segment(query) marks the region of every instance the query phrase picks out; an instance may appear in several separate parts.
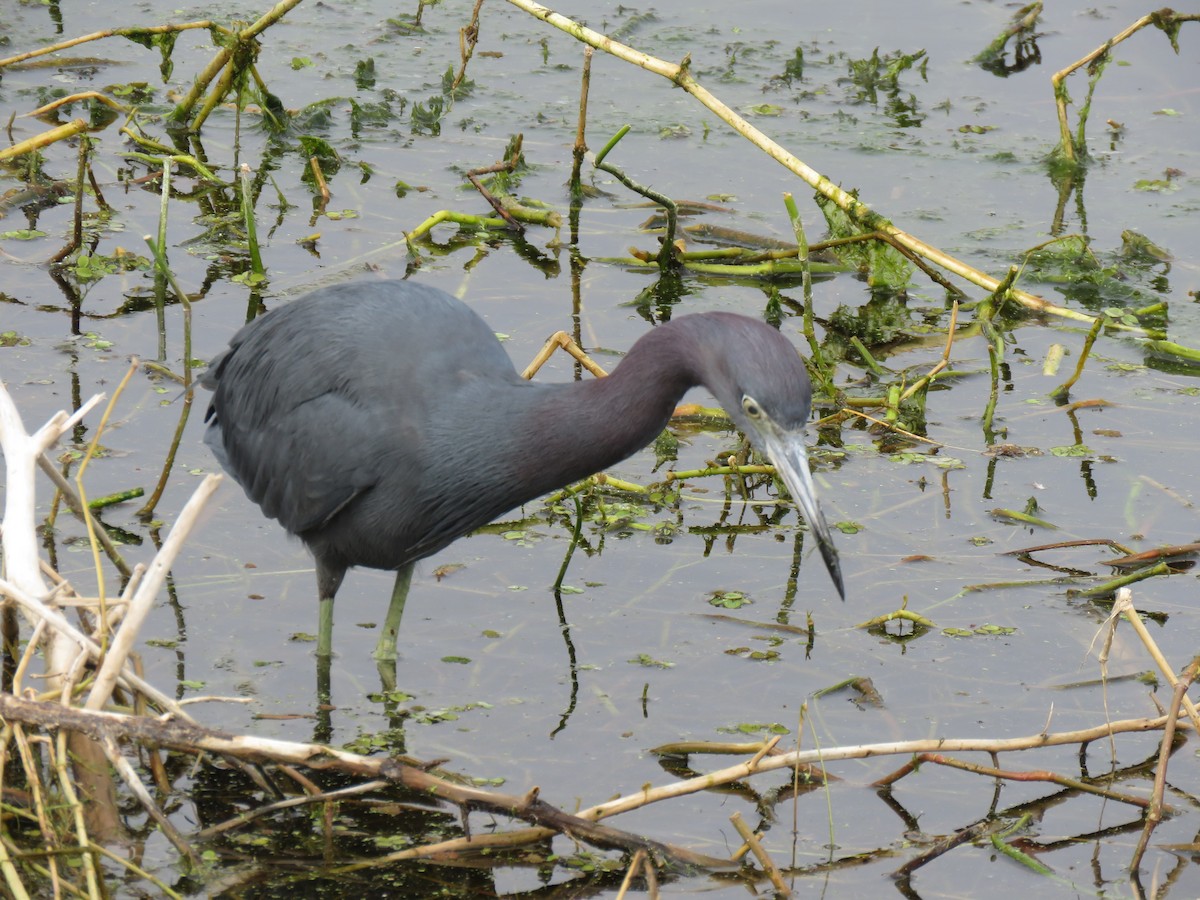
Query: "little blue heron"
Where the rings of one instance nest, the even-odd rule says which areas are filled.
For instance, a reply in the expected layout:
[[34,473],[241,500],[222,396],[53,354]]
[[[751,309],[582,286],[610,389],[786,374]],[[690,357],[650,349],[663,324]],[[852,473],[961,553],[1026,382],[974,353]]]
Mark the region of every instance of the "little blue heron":
[[677,317],[640,337],[608,378],[545,385],[521,379],[488,324],[465,304],[438,289],[404,281],[374,281],[323,288],[267,313],[241,329],[200,379],[213,393],[205,442],[263,512],[303,540],[315,558],[319,603],[318,656],[331,654],[332,602],[349,566],[396,570],[396,584],[375,657],[395,659],[395,643],[414,563],[525,502],[617,463],[651,442],[665,427],[676,403],[691,387],[704,385],[772,463],[803,512],[839,594],[845,596],[837,554],[816,498],[803,439],[812,394],[805,367],[792,343],[764,323],[736,314],[712,312]]

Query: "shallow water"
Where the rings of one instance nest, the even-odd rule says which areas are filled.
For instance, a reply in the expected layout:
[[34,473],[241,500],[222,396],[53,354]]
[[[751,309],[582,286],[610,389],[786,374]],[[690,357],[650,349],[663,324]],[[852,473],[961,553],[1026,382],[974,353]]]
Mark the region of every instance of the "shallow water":
[[[973,372],[928,395],[927,436],[945,446],[934,459],[905,463],[884,452],[863,428],[844,427],[840,447],[813,451],[828,520],[856,525],[837,536],[849,598],[842,604],[806,540],[794,588],[799,532],[794,511],[753,529],[773,508],[726,501],[719,479],[690,481],[677,508],[641,510],[636,523],[672,526],[671,536],[588,523],[565,578],[565,634],[550,589],[571,540],[571,520],[530,503],[524,522],[466,538],[419,566],[401,637],[400,687],[411,696],[403,749],[521,793],[538,784],[545,800],[569,809],[672,780],[648,750],[683,739],[722,740],[741,725],[779,723],[793,742],[801,704],[810,701],[805,747],[936,737],[1017,737],[1155,713],[1140,684],[1058,688],[1100,676],[1093,641],[1106,613],[1005,551],[1058,540],[1108,536],[1137,550],[1195,540],[1191,453],[1198,401],[1195,371],[1157,361],[1136,336],[1104,335],[1071,399],[1103,398],[1110,405],[1068,413],[1046,398],[1077,360],[1085,330],[1067,320],[1029,318],[1005,331],[1005,364],[994,437],[1041,454],[995,458],[980,420],[989,393],[986,344],[976,333],[955,342],[952,367]],[[1000,79],[969,61],[1006,22],[1011,9],[980,3],[939,3],[919,14],[854,1],[796,12],[794,4],[758,3],[736,15],[723,5],[664,4],[622,39],[671,61],[691,53],[694,75],[733,108],[780,107],[752,120],[798,156],[917,236],[997,275],[1049,237],[1058,196],[1041,163],[1057,136],[1049,76],[1126,26],[1136,13],[1115,6],[1056,8],[1042,20],[1041,64]],[[510,135],[521,130],[530,167],[519,192],[565,210],[582,49],[568,37],[498,2],[485,6],[472,95],[457,102],[436,136],[413,133],[408,110],[438,93],[471,4],[450,0],[425,12],[425,34],[404,35],[384,22],[395,11],[371,4],[302,4],[264,36],[258,67],[288,109],[335,97],[321,135],[343,158],[330,180],[332,217],[317,215],[300,150],[270,156],[285,209],[268,187],[257,209],[272,307],[308,287],[379,271],[399,277],[411,270],[402,234],[441,207],[484,212],[460,172],[498,160]],[[203,721],[228,729],[303,741],[314,736],[313,645],[290,638],[317,625],[310,558],[227,482],[173,572],[172,592],[144,630],[147,677],[177,693],[250,697],[254,704],[198,706]],[[1172,264],[1128,272],[1132,287],[1170,303],[1170,339],[1197,346],[1195,238],[1200,220],[1195,34],[1184,28],[1180,56],[1153,30],[1122,44],[1098,88],[1088,133],[1094,155],[1081,202],[1066,205],[1064,230],[1087,232],[1095,252],[1110,261],[1130,228],[1174,252]],[[532,227],[524,247],[511,240],[426,252],[412,277],[463,296],[499,332],[520,367],[554,330],[573,328],[608,367],[663,310],[639,301],[652,276],[600,261],[656,242],[636,229],[649,214],[616,181],[595,174],[606,194],[584,206],[577,250]],[[3,327],[24,339],[0,350],[0,371],[29,425],[119,381],[131,355],[155,359],[160,338],[146,273],[112,274],[82,288],[79,336],[63,293],[42,266],[70,230],[70,205],[37,216],[44,238],[0,241]],[[720,196],[731,212],[704,220],[787,240],[781,192],[795,192],[812,241],[824,230],[809,190],[665,81],[597,53],[589,103],[589,143],[597,148],[626,121],[635,127],[608,159],[674,198]],[[885,803],[868,785],[902,762],[890,757],[831,766],[843,782],[800,799],[798,836],[785,802],[767,842],[778,859],[802,867],[864,854],[864,861],[799,878],[798,889],[878,894],[913,851],[913,830],[940,836],[1055,792],[1044,784],[1003,783],[929,766],[899,784]],[[1105,892],[1124,881],[1139,818],[1129,808],[1075,794],[1038,807],[1029,848],[1057,877],[1037,876],[984,845],[964,845],[918,873],[910,888],[921,896],[1009,896],[1014,889],[1066,896]],[[377,736],[392,726],[369,651],[392,584],[389,573],[354,571],[338,596],[330,723],[335,744]],[[168,226],[172,267],[195,301],[193,356],[211,358],[247,317],[249,291],[231,277],[245,262],[232,244],[194,243],[220,208],[178,200]],[[122,398],[104,456],[89,468],[89,495],[154,483],[180,410],[176,388],[137,374]],[[0,119],[30,111],[48,86],[79,90],[145,80],[163,92],[155,54],[122,40],[76,48],[88,66],[8,71],[0,85]],[[740,842],[726,819],[735,807],[754,822],[753,798],[712,792],[622,815],[615,825],[718,856]],[[97,253],[144,252],[140,236],[157,227],[158,189],[124,186],[122,174],[145,175],[111,127],[101,132],[94,166],[116,217],[95,227]],[[843,58],[865,58],[873,50],[929,53],[928,69],[903,73],[901,95],[921,124],[899,128],[886,103],[856,103]],[[17,6],[0,29],[4,54],[111,25],[106,7],[69,8]],[[1136,584],[1137,604],[1170,617],[1153,632],[1178,668],[1194,653],[1189,572]],[[907,302],[909,333],[925,323],[935,337],[879,349],[883,364],[919,373],[939,359],[946,312],[942,289],[918,278]],[[239,137],[233,110],[221,109],[203,127],[206,157],[227,176],[235,160],[257,167],[266,146],[249,113]],[[217,467],[201,441],[203,397],[193,413],[157,518],[169,526],[202,474]],[[688,277],[678,312],[725,308],[759,316],[768,299],[761,283]],[[1171,760],[1177,814],[1158,828],[1155,845],[1189,844],[1197,830],[1191,743]],[[92,593],[91,558],[76,524],[62,519],[53,547],[59,571]],[[938,627],[906,642],[854,628],[904,600]],[[753,601],[729,616],[816,626],[815,640],[713,618],[712,593],[736,589]],[[817,318],[869,304],[867,285],[847,274],[816,285]],[[736,443],[726,432],[684,429],[676,469],[699,467]],[[1200,890],[1190,859],[1156,848],[1143,866],[1186,897]],[[205,31],[180,36],[170,88],[183,89],[212,52]],[[131,535],[130,559],[149,560],[157,536],[125,503],[102,517]],[[1002,757],[1004,767],[1079,772],[1075,748]],[[1122,631],[1108,666],[1114,676],[1152,668],[1142,647]],[[513,866],[490,873],[497,895],[538,890],[542,875]],[[141,24],[222,14],[150,2],[127,14]],[[869,677],[886,705],[873,708],[845,689],[815,700],[814,692],[854,676]],[[993,508],[1023,509],[1031,496],[1056,532],[998,522]],[[669,883],[664,892],[741,896],[745,886],[696,877]],[[349,99],[407,111],[354,133]],[[1105,552],[1095,547],[1056,554],[1055,562],[1103,575]],[[1116,768],[1153,756],[1154,736],[1118,739]],[[643,485],[660,478],[649,449],[613,471]],[[74,177],[74,149],[52,146],[43,166],[57,178]],[[166,365],[181,366],[179,309],[167,309]],[[806,79],[787,87],[772,79],[802,45]],[[631,11],[589,6],[589,25],[612,31]],[[1062,374],[1044,377],[1040,363],[1053,342],[1069,347]],[[1169,167],[1182,171],[1170,193],[1134,190]],[[1081,308],[1077,294],[1026,283],[1049,298]],[[355,64],[373,58],[375,85],[355,85]],[[18,141],[47,127],[32,118],[14,120]],[[1086,310],[1134,304],[1100,292]],[[1092,774],[1108,770],[1107,748],[1091,748]],[[572,378],[565,356],[538,377]],[[988,623],[1014,633],[953,637]],[[1082,443],[1092,451],[1082,459],[1051,452]],[[20,212],[10,211],[0,230],[26,227]],[[862,370],[844,362],[837,381],[858,380]],[[804,348],[798,318],[781,327]],[[437,883],[454,884],[459,870],[436,869]],[[771,660],[750,660],[742,649],[775,651]],[[187,829],[201,812],[184,808],[176,815]],[[1081,103],[1087,88],[1077,75],[1069,91]],[[1124,123],[1123,136],[1110,138],[1105,119]],[[424,188],[397,198],[396,181]],[[19,184],[3,169],[0,191]]]

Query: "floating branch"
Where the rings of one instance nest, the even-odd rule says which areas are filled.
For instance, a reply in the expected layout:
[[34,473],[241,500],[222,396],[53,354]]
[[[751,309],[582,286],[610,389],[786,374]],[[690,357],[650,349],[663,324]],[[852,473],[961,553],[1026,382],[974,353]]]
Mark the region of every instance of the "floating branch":
[[0,162],[46,147],[55,142],[73,137],[87,130],[87,124],[81,119],[75,119],[69,123],[62,125],[20,142],[0,151]]
[[156,36],[172,34],[194,29],[222,29],[209,19],[196,22],[144,27],[132,27],[109,29],[70,39],[0,60],[0,70],[40,56],[65,50],[84,43],[111,37],[124,37],[139,43],[152,39]]

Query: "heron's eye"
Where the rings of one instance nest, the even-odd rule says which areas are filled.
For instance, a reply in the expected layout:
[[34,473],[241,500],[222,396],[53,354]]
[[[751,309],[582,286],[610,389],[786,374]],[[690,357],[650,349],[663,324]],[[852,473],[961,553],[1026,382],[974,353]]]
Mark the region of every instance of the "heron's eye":
[[753,419],[758,419],[762,417],[762,410],[758,403],[752,398],[748,396],[743,396],[742,401],[742,408],[746,415]]

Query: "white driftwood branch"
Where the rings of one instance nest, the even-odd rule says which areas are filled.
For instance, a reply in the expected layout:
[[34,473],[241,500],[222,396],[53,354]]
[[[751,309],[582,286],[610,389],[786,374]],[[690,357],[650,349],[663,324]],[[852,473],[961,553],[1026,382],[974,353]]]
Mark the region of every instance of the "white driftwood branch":
[[112,691],[139,636],[140,630],[165,579],[166,575],[188,536],[205,504],[223,480],[223,476],[209,474],[200,484],[178,517],[162,547],[156,555],[135,593],[101,667],[85,705],[86,710],[99,710],[107,703]]

